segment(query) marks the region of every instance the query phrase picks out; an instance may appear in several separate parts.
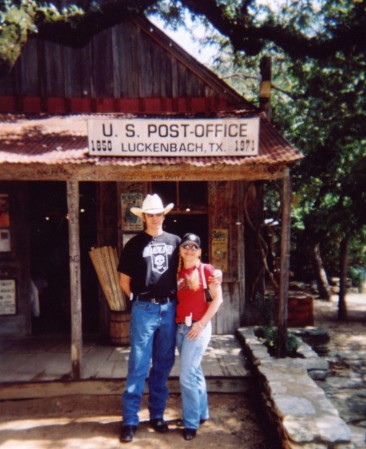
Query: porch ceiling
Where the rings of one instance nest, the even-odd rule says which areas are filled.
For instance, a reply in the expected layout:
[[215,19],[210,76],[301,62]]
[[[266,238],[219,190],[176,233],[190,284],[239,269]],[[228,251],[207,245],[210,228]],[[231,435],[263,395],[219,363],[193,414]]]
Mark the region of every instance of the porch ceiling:
[[[87,120],[97,115],[73,115],[57,116],[41,115],[33,116],[4,114],[0,116],[0,180],[68,180],[73,179],[81,181],[109,181],[208,180],[233,180],[237,179],[256,180],[265,180],[283,177],[291,166],[303,157],[300,151],[293,147],[265,118],[261,118],[259,152],[258,156],[238,157],[101,157],[88,155],[87,143]],[[243,117],[238,111],[222,114],[216,114],[215,117]],[[135,118],[130,114],[107,114],[113,118]]]

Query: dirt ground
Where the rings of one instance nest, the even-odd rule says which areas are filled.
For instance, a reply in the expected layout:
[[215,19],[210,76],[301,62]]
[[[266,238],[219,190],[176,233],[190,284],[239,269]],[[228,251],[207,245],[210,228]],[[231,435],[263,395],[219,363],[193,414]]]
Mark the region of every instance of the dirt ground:
[[118,439],[121,421],[120,412],[120,397],[115,395],[103,396],[70,396],[54,398],[0,402],[0,449],[54,449],[73,448],[84,449],[119,448],[123,446],[133,449],[161,449],[189,447],[193,449],[203,448],[248,449],[278,449],[274,443],[274,436],[270,434],[253,401],[245,395],[213,394],[209,395],[211,419],[202,425],[193,441],[188,442],[183,439],[180,418],[180,396],[176,394],[169,397],[165,418],[169,423],[171,431],[163,435],[155,433],[148,425],[148,414],[145,397],[140,416],[141,422],[133,443],[120,443]]
[[[182,449],[186,448],[201,449],[276,449],[280,447],[275,436],[270,430],[259,408],[257,395],[254,390],[250,398],[247,394],[230,395],[226,394],[209,394],[211,419],[200,428],[196,438],[189,443],[182,438],[182,428],[180,424],[180,396],[176,394],[169,397],[165,418],[169,423],[171,429],[169,433],[163,435],[157,434],[149,427],[147,406],[145,397],[140,416],[141,422],[134,441],[128,444],[121,444],[118,439],[121,422],[119,395],[67,396],[63,397],[27,400],[0,401],[0,449],[98,449],[107,448],[112,449],[124,447],[132,449]],[[337,318],[337,298],[333,298],[332,302],[316,301],[315,310],[315,325],[326,327],[331,336],[330,350],[359,349],[360,339],[364,338],[365,326],[365,295],[349,296],[349,319],[347,323],[338,323]]]

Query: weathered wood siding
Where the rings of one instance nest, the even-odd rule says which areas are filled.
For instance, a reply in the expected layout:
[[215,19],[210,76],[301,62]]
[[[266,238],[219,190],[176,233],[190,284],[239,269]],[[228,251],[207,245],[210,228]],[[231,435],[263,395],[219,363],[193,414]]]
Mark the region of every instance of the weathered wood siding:
[[[242,210],[239,206],[241,201],[242,186],[240,182],[222,181],[224,182],[210,182],[208,186],[209,198],[209,222],[210,248],[212,241],[212,234],[213,230],[223,228],[228,230],[228,271],[224,273],[224,277],[222,287],[223,289],[224,301],[213,322],[213,333],[218,334],[224,334],[233,333],[239,327],[240,321],[240,313],[244,299],[244,286],[245,268],[243,264],[243,255],[240,253],[244,251],[243,245],[241,245],[243,229],[242,222],[243,224]],[[211,261],[213,254],[209,254]]]
[[153,98],[204,97],[226,97],[223,89],[221,93],[212,89],[205,79],[198,76],[188,65],[177,59],[176,54],[168,52],[146,33],[154,34],[154,29],[146,30],[138,26],[133,22],[125,22],[97,34],[82,48],[72,48],[44,40],[31,38],[26,45],[19,60],[10,75],[0,79],[0,96],[31,96],[45,99],[53,97],[60,98]]

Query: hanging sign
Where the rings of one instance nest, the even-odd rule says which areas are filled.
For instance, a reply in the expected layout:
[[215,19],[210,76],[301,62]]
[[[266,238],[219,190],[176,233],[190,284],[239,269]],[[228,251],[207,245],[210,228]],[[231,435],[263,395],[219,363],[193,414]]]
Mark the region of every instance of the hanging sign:
[[90,155],[107,156],[122,156],[126,157],[137,156],[194,157],[221,156],[254,156],[258,154],[259,140],[259,117],[253,118],[201,119],[116,119],[100,118],[88,120],[88,146]]

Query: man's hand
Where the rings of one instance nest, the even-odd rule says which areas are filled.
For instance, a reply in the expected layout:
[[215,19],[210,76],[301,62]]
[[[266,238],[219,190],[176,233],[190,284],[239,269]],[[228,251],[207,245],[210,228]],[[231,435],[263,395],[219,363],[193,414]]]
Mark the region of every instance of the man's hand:
[[221,285],[223,277],[223,274],[221,270],[217,269],[214,271],[214,275],[209,277],[208,280],[209,284],[214,286],[217,285]]

